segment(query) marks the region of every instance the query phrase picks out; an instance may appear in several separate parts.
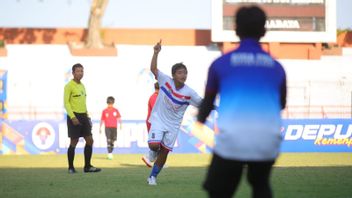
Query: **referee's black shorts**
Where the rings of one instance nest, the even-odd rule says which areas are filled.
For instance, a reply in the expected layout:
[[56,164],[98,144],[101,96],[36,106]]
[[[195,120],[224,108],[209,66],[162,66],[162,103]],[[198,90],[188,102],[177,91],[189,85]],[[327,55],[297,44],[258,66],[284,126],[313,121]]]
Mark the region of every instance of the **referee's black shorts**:
[[91,121],[87,114],[88,113],[76,113],[74,112],[76,118],[79,120],[80,124],[78,125],[73,125],[72,120],[67,116],[68,137],[73,138],[86,137],[92,135],[92,126]]

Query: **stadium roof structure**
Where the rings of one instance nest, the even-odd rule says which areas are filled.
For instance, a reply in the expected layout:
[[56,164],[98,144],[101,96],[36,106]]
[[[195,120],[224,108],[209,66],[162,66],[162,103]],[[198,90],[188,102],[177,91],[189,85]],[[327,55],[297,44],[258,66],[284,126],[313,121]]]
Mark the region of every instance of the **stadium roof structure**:
[[212,0],[212,42],[236,42],[240,40],[236,35],[233,29],[234,25],[233,15],[240,6],[247,5],[256,4],[263,8],[268,17],[266,25],[268,31],[265,36],[261,41],[264,42],[300,43],[321,43],[336,42],[336,0],[226,0],[222,1],[216,0]]

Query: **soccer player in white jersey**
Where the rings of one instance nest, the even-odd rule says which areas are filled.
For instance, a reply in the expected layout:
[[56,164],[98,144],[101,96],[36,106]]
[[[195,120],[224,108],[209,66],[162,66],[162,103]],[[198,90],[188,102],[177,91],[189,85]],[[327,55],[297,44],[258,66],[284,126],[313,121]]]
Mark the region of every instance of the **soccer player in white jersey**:
[[152,168],[150,175],[147,180],[149,185],[156,185],[156,177],[162,169],[166,161],[169,151],[172,151],[174,145],[178,135],[183,116],[188,106],[191,105],[198,107],[201,103],[202,99],[195,91],[185,84],[187,77],[187,69],[185,65],[181,63],[178,63],[172,66],[172,78],[158,70],[157,65],[157,61],[158,55],[161,50],[161,39],[154,47],[154,52],[152,57],[150,69],[158,81],[160,88],[158,97],[152,111],[149,121],[151,124],[151,128],[148,137],[148,144],[150,149],[149,156],[145,156],[142,158],[147,166],[151,166],[151,161],[154,156],[156,156],[156,160]]

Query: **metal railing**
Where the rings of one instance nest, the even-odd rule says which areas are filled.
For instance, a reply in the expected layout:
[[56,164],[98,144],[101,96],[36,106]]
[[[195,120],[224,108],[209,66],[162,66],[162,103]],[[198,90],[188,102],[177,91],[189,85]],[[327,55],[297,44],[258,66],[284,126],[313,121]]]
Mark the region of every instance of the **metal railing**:
[[[352,105],[288,105],[282,112],[282,117],[286,119],[320,119],[327,118],[331,119],[352,118]],[[65,110],[59,111],[40,111],[30,110],[22,108],[17,108],[19,109],[9,111],[1,117],[5,119],[18,120],[60,120],[65,119]],[[90,116],[99,118],[100,114],[99,112],[91,112]]]
[[291,119],[295,119],[304,118],[302,119],[311,118],[351,118],[352,116],[352,106],[350,105],[309,105],[311,106],[305,105],[288,105],[282,113],[282,117],[284,118]]

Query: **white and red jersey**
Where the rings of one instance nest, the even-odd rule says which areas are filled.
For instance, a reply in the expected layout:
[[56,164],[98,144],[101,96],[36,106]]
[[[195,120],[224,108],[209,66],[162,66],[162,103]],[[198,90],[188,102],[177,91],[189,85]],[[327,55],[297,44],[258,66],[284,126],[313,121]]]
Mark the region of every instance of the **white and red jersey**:
[[181,89],[177,90],[174,84],[173,79],[165,74],[158,70],[157,78],[160,88],[158,97],[152,111],[149,121],[154,128],[154,124],[159,130],[171,131],[173,132],[179,128],[188,105],[192,105],[198,107],[201,103],[202,99],[195,91],[185,84]]

